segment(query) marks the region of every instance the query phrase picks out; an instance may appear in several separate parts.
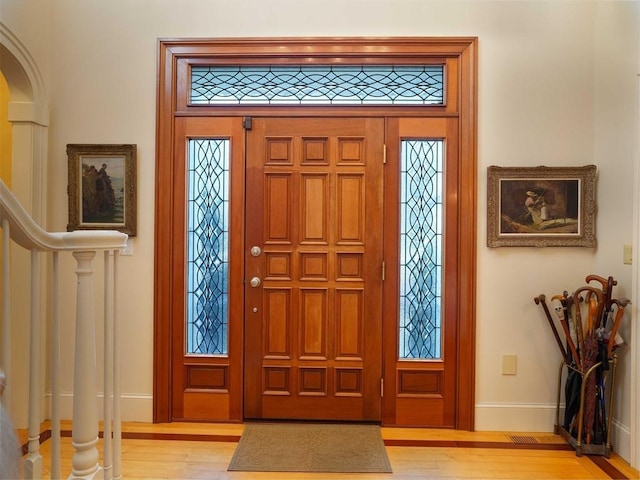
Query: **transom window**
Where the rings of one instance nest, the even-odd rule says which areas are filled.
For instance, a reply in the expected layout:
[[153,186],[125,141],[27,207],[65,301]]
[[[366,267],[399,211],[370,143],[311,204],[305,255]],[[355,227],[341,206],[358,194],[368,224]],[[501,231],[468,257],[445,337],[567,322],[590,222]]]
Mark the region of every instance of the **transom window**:
[[444,65],[361,65],[339,66],[332,65],[320,66],[192,66],[191,74],[190,104],[195,105],[355,105],[442,105],[444,97]]

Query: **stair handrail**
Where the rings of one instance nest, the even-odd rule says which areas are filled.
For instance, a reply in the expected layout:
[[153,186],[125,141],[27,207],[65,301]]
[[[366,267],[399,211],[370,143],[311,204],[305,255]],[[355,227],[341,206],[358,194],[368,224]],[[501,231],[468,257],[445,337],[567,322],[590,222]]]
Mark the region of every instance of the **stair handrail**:
[[128,235],[114,230],[77,230],[70,232],[47,232],[35,222],[13,193],[1,179],[0,181],[0,221],[5,220],[9,222],[12,240],[28,250],[47,251],[73,251],[125,249]]

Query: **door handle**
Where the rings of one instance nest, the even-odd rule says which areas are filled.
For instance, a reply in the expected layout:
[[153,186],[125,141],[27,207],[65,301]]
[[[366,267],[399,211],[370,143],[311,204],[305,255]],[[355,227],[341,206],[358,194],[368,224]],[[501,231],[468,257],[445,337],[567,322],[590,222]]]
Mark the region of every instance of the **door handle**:
[[254,278],[251,278],[250,283],[251,287],[256,288],[260,286],[261,282],[260,278],[256,277],[252,277]]

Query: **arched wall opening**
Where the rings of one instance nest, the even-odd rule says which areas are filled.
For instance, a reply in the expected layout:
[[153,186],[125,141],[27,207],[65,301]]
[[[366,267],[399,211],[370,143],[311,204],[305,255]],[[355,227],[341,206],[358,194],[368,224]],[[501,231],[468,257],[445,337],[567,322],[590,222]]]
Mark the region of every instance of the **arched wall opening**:
[[[36,222],[46,229],[47,169],[47,145],[48,109],[43,81],[38,67],[26,48],[4,24],[0,21],[0,73],[6,85],[0,96],[1,111],[6,113],[0,132],[2,141],[1,176]],[[17,428],[26,428],[28,416],[28,382],[14,380],[29,378],[29,336],[27,335],[30,312],[30,253],[18,248],[10,248],[11,275],[10,282],[10,321],[0,334],[2,338],[2,350],[0,354],[0,366],[6,371],[7,387],[4,394],[3,403]],[[43,350],[40,359],[42,375],[40,381],[43,401],[45,396],[47,352]],[[46,345],[47,327],[46,302],[40,302],[40,317],[43,323],[41,345]],[[41,262],[40,282],[45,285],[47,268],[46,262]]]

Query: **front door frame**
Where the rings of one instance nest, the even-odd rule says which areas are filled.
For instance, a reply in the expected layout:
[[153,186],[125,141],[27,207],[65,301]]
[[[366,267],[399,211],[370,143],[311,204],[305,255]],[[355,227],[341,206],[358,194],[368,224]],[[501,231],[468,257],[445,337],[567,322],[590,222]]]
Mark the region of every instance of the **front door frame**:
[[[475,340],[477,161],[477,38],[473,37],[457,38],[246,38],[189,40],[163,39],[159,41],[157,130],[156,149],[154,343],[154,383],[153,422],[172,422],[171,408],[172,382],[171,375],[173,308],[174,301],[172,233],[175,227],[171,213],[174,207],[172,195],[167,194],[167,186],[172,186],[180,178],[173,165],[175,118],[183,116],[269,116],[274,115],[414,117],[445,116],[457,117],[459,123],[457,183],[458,237],[456,302],[458,306],[458,347],[458,360],[455,428],[469,430],[474,429],[475,379]],[[195,106],[189,104],[188,70],[190,65],[230,62],[249,64],[329,64],[341,62],[376,64],[438,63],[445,65],[456,88],[447,90],[445,104],[441,106],[303,106]],[[227,418],[226,421],[242,421],[242,418]],[[237,404],[228,410],[237,411]]]

